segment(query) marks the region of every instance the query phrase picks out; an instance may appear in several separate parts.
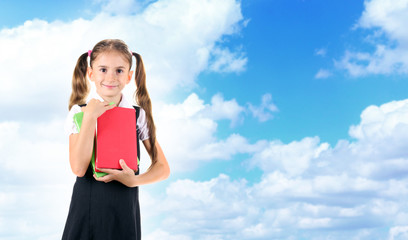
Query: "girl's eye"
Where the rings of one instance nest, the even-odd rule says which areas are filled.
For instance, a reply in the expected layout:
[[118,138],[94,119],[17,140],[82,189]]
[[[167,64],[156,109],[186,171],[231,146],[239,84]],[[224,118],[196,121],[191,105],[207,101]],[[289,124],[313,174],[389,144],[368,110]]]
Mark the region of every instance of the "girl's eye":
[[104,73],[107,71],[106,68],[101,68],[100,71]]
[[122,69],[118,69],[117,72],[118,73],[123,73],[123,70]]

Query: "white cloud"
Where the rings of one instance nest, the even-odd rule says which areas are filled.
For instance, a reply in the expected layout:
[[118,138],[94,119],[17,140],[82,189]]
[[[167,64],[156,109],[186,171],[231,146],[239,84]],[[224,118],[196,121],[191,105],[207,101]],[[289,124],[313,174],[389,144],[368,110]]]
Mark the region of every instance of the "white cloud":
[[294,141],[288,144],[284,144],[279,141],[274,141],[270,142],[268,146],[261,151],[256,153],[253,157],[252,163],[260,167],[264,172],[270,172],[274,171],[278,169],[286,172],[291,175],[299,175],[303,173],[309,167],[310,163],[313,159],[318,158],[321,152],[327,150],[329,146],[327,143],[319,144],[319,140],[318,136],[313,138],[305,138],[300,141]]
[[47,123],[4,122],[0,123],[0,151],[2,155],[0,162],[2,169],[0,191],[0,232],[11,239],[17,236],[21,239],[29,238],[42,239],[54,239],[60,237],[64,224],[65,218],[68,212],[69,202],[74,176],[70,171],[66,141],[62,140],[62,136],[56,133],[61,133],[63,121],[51,120]]
[[[217,139],[216,134],[219,120],[230,120],[232,127],[243,121],[243,114],[246,110],[243,106],[239,105],[235,99],[228,100],[224,100],[221,94],[214,95],[211,100],[211,104],[206,104],[196,93],[192,93],[182,103],[174,104],[159,102],[155,102],[155,119],[158,131],[158,137],[166,153],[167,158],[172,160],[172,170],[177,171],[190,171],[196,169],[203,162],[218,160],[230,160],[235,154],[243,154],[254,153],[261,150],[267,143],[267,141],[259,141],[255,143],[249,143],[247,139],[239,134],[233,133],[224,139]],[[258,116],[263,119],[270,115],[268,111],[276,111],[276,107],[271,101],[271,96],[267,94],[263,96],[263,102],[260,107],[256,107]]]
[[327,53],[327,49],[325,48],[319,48],[321,49],[316,49],[315,51],[315,55],[325,57]]
[[212,53],[211,53],[216,60],[214,61],[210,67],[211,70],[217,72],[240,72],[245,71],[245,68],[248,60],[244,55],[243,53],[231,53],[230,50],[226,49],[215,48]]
[[408,226],[397,226],[390,229],[389,236],[388,240],[399,240],[407,239],[408,237]]
[[[249,219],[248,216],[256,216],[255,208],[246,205],[247,196],[246,191],[242,191],[246,188],[246,181],[233,181],[227,176],[223,174],[209,181],[197,182],[190,180],[179,180],[170,184],[166,191],[168,196],[161,204],[160,212],[170,215],[164,221],[163,228],[173,234],[183,234],[189,236],[193,239],[211,239],[212,235],[216,240],[218,235],[223,239],[227,239],[226,236],[232,235],[244,228]],[[177,215],[173,214],[174,209],[177,209]],[[210,227],[212,230],[208,231]]]
[[257,118],[260,122],[264,122],[269,120],[273,118],[272,112],[277,112],[278,110],[277,106],[272,102],[272,95],[268,93],[262,96],[262,101],[260,106],[255,106],[248,102],[248,106],[249,110],[255,118]]
[[385,32],[395,39],[408,39],[408,35],[405,24],[408,20],[408,15],[405,13],[408,9],[408,0],[373,0],[369,1],[364,1],[365,9],[360,19],[358,24],[362,27],[369,28],[378,27]]
[[174,235],[169,234],[169,233],[162,230],[158,229],[146,236],[145,239],[150,240],[189,240],[193,239],[191,237],[180,234]]
[[212,97],[211,102],[211,106],[207,107],[206,111],[204,111],[203,115],[207,116],[215,120],[227,119],[231,120],[231,125],[233,126],[243,121],[243,117],[241,114],[245,111],[244,107],[240,106],[236,101],[235,99],[230,100],[226,102],[221,94],[217,94]]
[[408,0],[402,0],[394,1],[392,0],[373,0],[364,2],[365,9],[356,26],[358,28],[371,29],[374,33],[368,37],[375,48],[374,52],[347,51],[341,60],[335,62],[337,67],[347,70],[351,76],[361,76],[369,74],[394,74],[392,73],[404,74],[408,73],[408,35],[405,24],[408,20]]
[[403,178],[407,172],[406,164],[408,163],[408,151],[405,144],[408,140],[408,100],[394,101],[378,106],[369,106],[362,112],[360,125],[350,126],[349,135],[357,139],[359,144],[350,145],[353,155],[363,159],[370,160],[363,163],[356,163],[357,167],[364,175],[379,178],[386,178],[390,177],[399,178]]
[[[405,114],[408,113],[407,100],[386,103],[380,106],[369,106],[361,113],[361,123],[350,128],[350,135],[355,138],[354,142],[341,140],[332,148],[326,143],[321,143],[318,137],[304,139],[286,144],[279,141],[271,141],[258,146],[260,151],[252,152],[250,162],[261,169],[263,174],[259,181],[249,185],[244,176],[235,180],[224,174],[207,181],[179,180],[170,184],[166,191],[166,196],[158,211],[164,213],[164,219],[160,230],[171,236],[181,235],[195,239],[275,239],[307,238],[312,239],[328,238],[333,239],[403,239],[406,235],[406,229],[408,210],[404,199],[408,196],[408,183],[404,166],[407,162],[407,135],[404,130],[408,125]],[[381,169],[388,174],[376,175]],[[389,233],[382,230],[390,226]],[[369,170],[376,165],[376,171]],[[400,142],[397,146],[395,140]]]
[[216,139],[217,124],[216,120],[227,119],[234,123],[241,119],[241,114],[245,109],[234,100],[225,100],[218,94],[213,97],[210,104],[206,104],[199,98],[197,94],[193,93],[182,103],[174,104],[160,103],[156,105],[155,119],[157,119],[158,136],[163,146],[167,146],[165,150],[168,159],[172,159],[172,169],[176,171],[182,171],[196,169],[202,161],[223,160],[230,160],[235,154],[244,153],[253,153],[260,149],[264,142],[259,142],[255,144],[250,144],[245,138],[238,134],[232,134],[223,140]]
[[320,70],[316,73],[315,78],[318,79],[324,79],[329,77],[333,75],[332,74],[329,70],[325,69],[318,69]]
[[368,107],[362,112],[361,117],[361,121],[359,125],[350,127],[349,135],[361,141],[370,141],[377,140],[382,141],[388,138],[395,138],[398,140],[403,140],[399,138],[405,139],[408,132],[408,100],[404,100],[400,101],[394,101],[378,106],[373,105]]

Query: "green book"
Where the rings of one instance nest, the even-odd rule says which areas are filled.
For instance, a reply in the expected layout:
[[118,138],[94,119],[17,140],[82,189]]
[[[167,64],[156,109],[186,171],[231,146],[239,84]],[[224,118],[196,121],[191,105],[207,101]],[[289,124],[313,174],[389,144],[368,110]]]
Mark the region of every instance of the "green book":
[[[101,177],[107,175],[107,173],[100,172],[96,172],[95,169],[95,161],[96,143],[96,138],[94,141],[94,146],[92,155],[91,159],[91,163],[93,172],[96,176],[97,177]],[[73,118],[74,118],[74,121],[77,128],[77,129],[79,133],[81,128],[83,117],[83,112],[78,112],[80,113],[76,113]]]

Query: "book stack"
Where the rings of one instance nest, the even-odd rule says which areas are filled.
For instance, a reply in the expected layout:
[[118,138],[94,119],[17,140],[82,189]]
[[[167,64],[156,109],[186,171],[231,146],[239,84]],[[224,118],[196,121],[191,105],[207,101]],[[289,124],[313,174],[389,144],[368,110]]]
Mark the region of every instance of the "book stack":
[[[93,173],[98,177],[104,176],[107,174],[97,169],[99,168],[122,169],[118,160],[123,159],[130,168],[137,172],[139,160],[137,156],[136,115],[135,110],[128,108],[116,107],[103,113],[97,120],[96,134],[91,162]],[[74,115],[74,121],[78,131],[81,129],[83,117],[83,112],[79,112]]]

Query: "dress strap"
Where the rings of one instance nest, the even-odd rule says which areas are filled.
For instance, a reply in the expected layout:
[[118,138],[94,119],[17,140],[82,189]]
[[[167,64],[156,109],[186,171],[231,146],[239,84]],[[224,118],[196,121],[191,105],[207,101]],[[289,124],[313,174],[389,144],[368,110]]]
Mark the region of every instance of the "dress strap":
[[[138,127],[137,126],[137,122],[139,115],[140,111],[140,107],[136,106],[132,106],[135,108],[136,112],[136,127],[137,135],[136,133],[137,141],[137,156],[140,161],[140,148],[139,135],[140,131]],[[139,173],[139,169],[140,169],[138,165],[138,171],[137,169],[136,175],[140,174]]]

